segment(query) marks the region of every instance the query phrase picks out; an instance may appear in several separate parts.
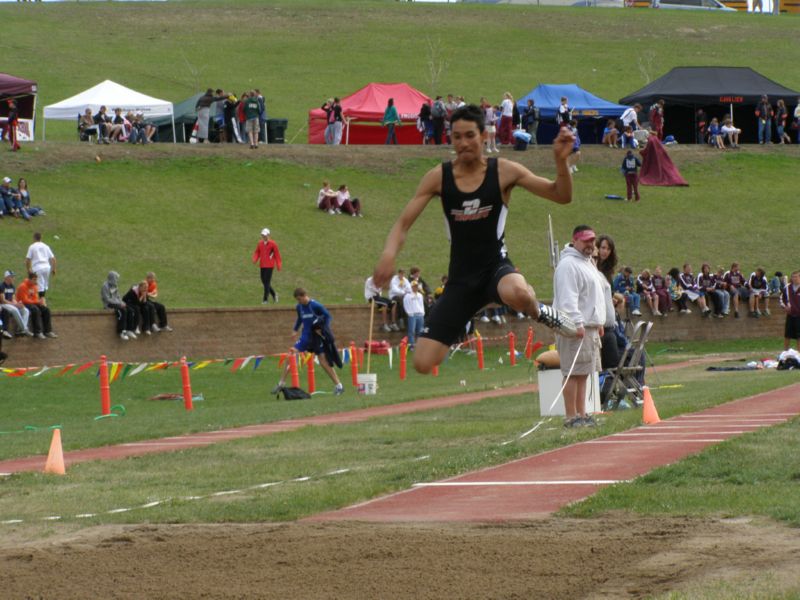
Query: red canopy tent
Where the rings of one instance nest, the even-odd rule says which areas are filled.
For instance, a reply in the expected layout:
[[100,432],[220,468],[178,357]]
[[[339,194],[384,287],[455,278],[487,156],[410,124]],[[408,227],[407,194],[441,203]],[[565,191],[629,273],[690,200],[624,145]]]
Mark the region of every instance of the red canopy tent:
[[646,145],[641,151],[642,159],[642,166],[639,181],[642,185],[665,186],[689,186],[669,156],[664,145],[654,136],[650,136]]
[[[405,83],[386,84],[382,83],[371,83],[351,95],[341,99],[342,112],[345,122],[342,142],[346,144],[384,144],[388,130],[380,125],[389,99],[393,98],[400,118],[404,125],[396,129],[399,144],[422,144],[422,135],[416,128],[415,124],[422,104],[432,102],[429,97]],[[309,110],[308,144],[324,144],[324,131],[327,125],[325,112],[320,108]]]
[[0,123],[5,123],[8,112],[8,99],[14,99],[17,104],[19,121],[17,133],[20,141],[33,140],[33,122],[35,111],[37,88],[36,82],[20,78],[0,72]]

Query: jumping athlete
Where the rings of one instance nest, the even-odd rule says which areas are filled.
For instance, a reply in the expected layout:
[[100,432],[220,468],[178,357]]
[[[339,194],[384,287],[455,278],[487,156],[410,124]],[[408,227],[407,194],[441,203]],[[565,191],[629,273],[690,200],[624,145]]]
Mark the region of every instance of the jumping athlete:
[[568,204],[572,198],[572,181],[566,159],[572,152],[574,135],[563,127],[554,142],[554,154],[557,170],[555,182],[535,175],[522,165],[505,159],[485,157],[482,152],[486,136],[482,110],[470,104],[454,111],[451,120],[452,140],[457,157],[432,169],[423,177],[414,196],[404,209],[388,235],[383,252],[374,270],[373,279],[377,286],[383,286],[395,272],[395,260],[405,241],[408,231],[433,197],[441,197],[451,245],[448,281],[442,296],[433,307],[414,354],[414,368],[421,373],[427,373],[446,358],[450,346],[461,335],[472,316],[489,302],[496,302],[510,306],[516,312],[525,313],[565,335],[575,335],[575,325],[551,308],[538,303],[533,289],[509,260],[504,238],[504,230],[511,191],[517,185],[534,194],[560,204]]

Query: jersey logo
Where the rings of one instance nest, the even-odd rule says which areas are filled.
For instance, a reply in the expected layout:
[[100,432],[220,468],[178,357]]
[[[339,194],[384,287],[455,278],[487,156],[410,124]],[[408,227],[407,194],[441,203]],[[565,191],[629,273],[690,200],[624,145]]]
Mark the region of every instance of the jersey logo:
[[488,217],[492,209],[492,205],[481,207],[481,199],[475,199],[462,202],[462,209],[451,209],[450,213],[455,221],[470,221],[483,219]]

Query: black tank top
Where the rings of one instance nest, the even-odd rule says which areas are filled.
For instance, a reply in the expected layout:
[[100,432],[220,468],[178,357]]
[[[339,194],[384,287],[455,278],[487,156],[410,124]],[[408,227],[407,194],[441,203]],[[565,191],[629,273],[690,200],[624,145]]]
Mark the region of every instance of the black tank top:
[[465,194],[457,188],[453,174],[452,162],[442,163],[442,186],[441,199],[446,222],[448,237],[451,244],[450,263],[448,276],[450,280],[456,280],[483,275],[492,270],[499,262],[507,257],[507,250],[504,241],[504,228],[508,210],[503,201],[499,181],[497,158],[489,158],[485,178],[477,190]]

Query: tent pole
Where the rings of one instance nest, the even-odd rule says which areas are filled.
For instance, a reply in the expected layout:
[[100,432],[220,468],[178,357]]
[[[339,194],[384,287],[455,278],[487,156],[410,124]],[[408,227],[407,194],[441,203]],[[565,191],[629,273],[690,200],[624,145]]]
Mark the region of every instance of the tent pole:
[[173,142],[175,145],[176,141],[175,121],[174,119],[174,111],[171,116],[172,126]]
[[349,136],[350,130],[349,132],[350,119],[346,119],[346,130],[347,128],[346,135],[346,145],[349,145]]
[[43,123],[43,128],[42,132],[43,136],[42,137],[43,141],[46,141],[46,121],[43,115],[42,125]]
[[734,104],[730,103],[730,115],[731,123],[733,126],[733,105]]

